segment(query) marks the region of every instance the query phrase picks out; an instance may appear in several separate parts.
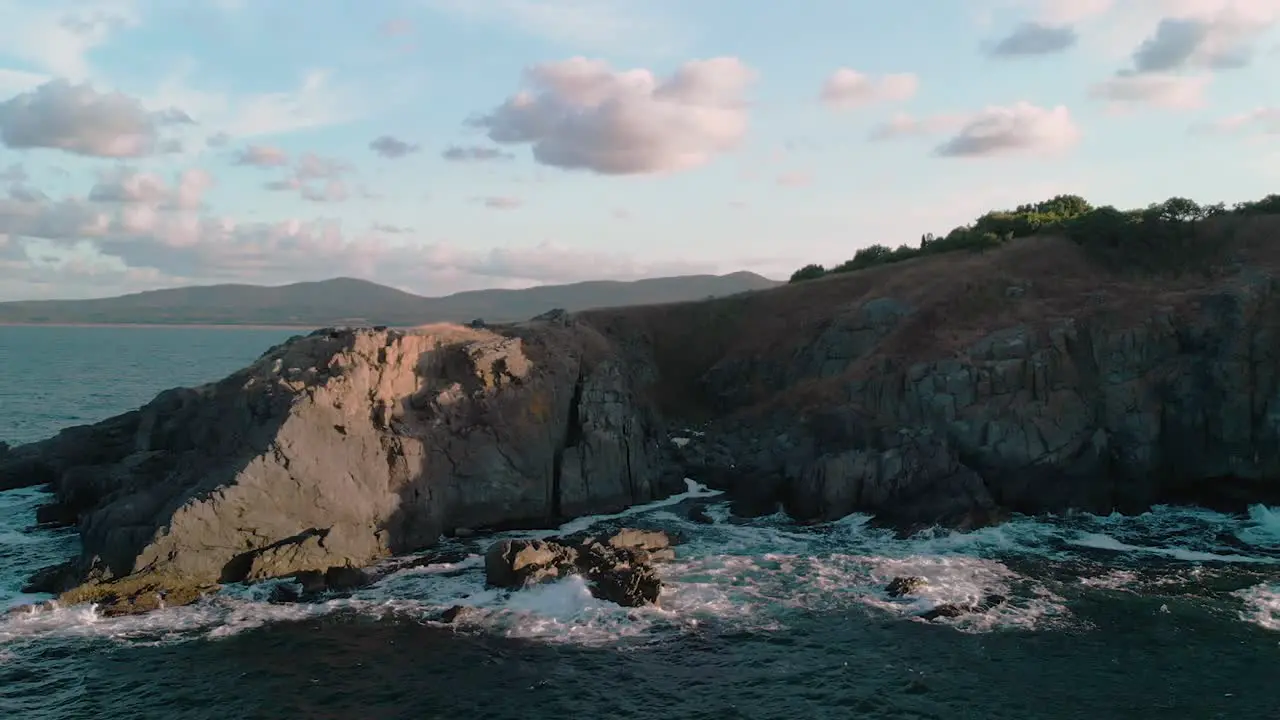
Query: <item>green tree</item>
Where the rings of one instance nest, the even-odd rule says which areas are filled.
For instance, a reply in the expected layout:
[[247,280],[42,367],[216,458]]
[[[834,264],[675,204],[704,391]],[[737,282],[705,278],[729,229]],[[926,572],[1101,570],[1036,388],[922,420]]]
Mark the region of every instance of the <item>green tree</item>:
[[794,283],[819,278],[826,274],[826,270],[823,265],[815,264],[810,264],[794,272],[790,278],[789,282]]

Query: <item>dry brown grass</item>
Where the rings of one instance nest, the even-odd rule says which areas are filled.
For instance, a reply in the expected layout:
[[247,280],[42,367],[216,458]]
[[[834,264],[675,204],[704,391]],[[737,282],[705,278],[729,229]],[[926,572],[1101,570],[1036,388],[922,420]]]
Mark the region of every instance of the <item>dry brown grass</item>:
[[[888,361],[898,365],[962,355],[965,348],[996,330],[1021,325],[1043,327],[1066,318],[1085,319],[1103,314],[1119,322],[1137,322],[1149,317],[1156,307],[1183,308],[1209,287],[1231,282],[1231,277],[1202,272],[1174,277],[1139,277],[1102,271],[1077,245],[1061,237],[1038,237],[1015,241],[999,249],[982,253],[957,252],[840,274],[745,295],[702,301],[590,311],[581,315],[611,338],[643,343],[651,347],[662,376],[654,397],[667,413],[696,420],[711,413],[713,403],[701,394],[699,379],[717,363],[759,361],[767,363],[785,362],[811,344],[834,319],[876,298],[892,297],[916,309],[853,373]],[[1233,252],[1253,266],[1280,270],[1280,217],[1242,218],[1231,243]],[[754,396],[762,400],[784,388],[757,387]],[[1024,288],[1020,296],[1010,297],[1011,287]],[[804,383],[816,390],[831,383]],[[805,394],[797,387],[787,388],[788,394]]]

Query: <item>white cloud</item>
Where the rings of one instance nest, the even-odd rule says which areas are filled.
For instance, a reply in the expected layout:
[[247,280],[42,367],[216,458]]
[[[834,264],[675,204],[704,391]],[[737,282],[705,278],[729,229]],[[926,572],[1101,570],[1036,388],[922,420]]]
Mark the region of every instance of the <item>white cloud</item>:
[[196,122],[173,131],[190,154],[197,155],[212,147],[221,147],[232,139],[249,140],[289,134],[297,131],[344,125],[376,111],[367,91],[374,85],[366,84],[358,91],[351,86],[335,84],[327,71],[314,70],[304,74],[295,89],[261,93],[235,94],[202,90],[188,84],[187,76],[192,68],[181,65],[153,91],[142,96],[147,107],[179,107]]
[[917,93],[920,81],[916,75],[908,73],[890,74],[874,77],[849,68],[840,68],[831,74],[824,83],[819,94],[821,101],[831,107],[840,108],[856,108],[875,103],[902,101],[909,99]]
[[968,120],[964,115],[946,114],[924,117],[918,117],[905,113],[897,113],[888,120],[872,128],[869,138],[878,141],[931,135],[959,130]]
[[233,155],[233,164],[258,167],[278,167],[287,165],[289,161],[287,153],[277,147],[262,145],[249,145]]
[[1209,75],[1188,76],[1168,74],[1136,74],[1115,76],[1093,86],[1090,90],[1090,96],[1118,107],[1138,105],[1148,105],[1170,109],[1189,109],[1204,105],[1204,93],[1211,79]]
[[134,2],[127,0],[46,0],[42,2],[0,2],[0,45],[6,54],[26,62],[49,76],[79,82],[94,79],[94,73],[88,61],[89,53],[105,44],[120,31],[137,25],[140,19]]
[[100,93],[88,84],[74,84],[62,79],[52,81],[0,103],[0,142],[13,149],[45,148],[58,149],[78,155],[120,158],[145,156],[155,151],[159,137],[154,115],[145,110],[137,100],[117,92]]
[[509,210],[518,208],[523,205],[523,201],[519,198],[506,196],[491,196],[478,199],[485,207],[498,210]]
[[1207,129],[1221,133],[1246,135],[1251,134],[1280,135],[1280,105],[1270,107],[1261,107],[1247,112],[1225,117],[1211,124]]
[[736,147],[746,135],[748,120],[745,94],[755,74],[735,57],[688,61],[669,77],[660,79],[648,70],[615,71],[602,61],[578,58],[532,66],[525,74],[529,90],[518,93],[487,114],[470,120],[471,125],[485,129],[490,140],[502,145],[531,144],[535,161],[545,165],[613,175],[665,173],[693,169]]
[[514,155],[501,149],[475,145],[469,146],[452,145],[442,151],[441,158],[453,162],[482,162],[514,159]]
[[1026,102],[1018,102],[1013,105],[988,107],[970,117],[956,134],[936,149],[936,154],[943,157],[982,157],[1013,154],[1054,154],[1062,152],[1076,144],[1081,134],[1065,105],[1046,109]]
[[[705,263],[640,262],[624,254],[607,253],[549,243],[527,248],[500,248],[480,252],[440,243],[422,243],[409,229],[378,226],[366,233],[346,234],[340,222],[326,220],[243,223],[152,203],[97,203],[73,198],[56,202],[18,202],[0,199],[0,237],[10,238],[6,257],[14,257],[17,245],[87,254],[116,268],[117,274],[126,270],[151,279],[179,278],[185,281],[237,281],[273,283],[329,277],[338,274],[366,277],[389,284],[438,293],[498,284],[513,286],[610,278],[623,279],[721,270]],[[75,270],[69,268],[63,282],[75,281]]]

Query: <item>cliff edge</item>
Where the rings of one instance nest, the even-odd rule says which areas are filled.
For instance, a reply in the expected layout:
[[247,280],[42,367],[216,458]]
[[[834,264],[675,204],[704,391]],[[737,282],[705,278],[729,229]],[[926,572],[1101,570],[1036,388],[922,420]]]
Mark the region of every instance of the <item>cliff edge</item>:
[[163,392],[145,407],[92,426],[72,428],[47,441],[14,449],[0,465],[0,484],[50,482],[57,502],[42,511],[43,518],[78,523],[83,543],[83,558],[44,576],[52,591],[83,583],[63,599],[133,605],[153,596],[188,597],[217,584],[368,565],[385,556],[422,549],[460,528],[543,526],[581,514],[609,512],[669,495],[684,486],[657,416],[631,398],[636,368],[627,366],[598,332],[567,320],[553,319],[494,330],[441,325],[412,330],[323,330],[273,348],[251,366],[211,385]]
[[997,522],[1009,513],[1142,511],[1160,502],[1239,510],[1252,503],[1280,504],[1280,272],[1280,217],[1235,217],[1212,263],[1156,275],[1102,267],[1078,244],[1057,236],[1030,237],[978,252],[937,254],[744,295],[696,302],[600,310],[483,330],[444,325],[403,332],[373,329],[320,331],[270,350],[249,368],[208,386],[167,391],[140,410],[0,453],[0,488],[48,483],[57,501],[41,511],[41,520],[79,525],[84,557],[37,577],[42,590],[75,587],[64,599],[116,602],[141,610],[155,597],[178,603],[215,584],[362,567],[390,554],[416,551],[457,530],[554,524],[561,519],[616,510],[672,494],[687,476],[728,492],[741,516],[785,510],[800,520],[827,520],[862,511],[905,533],[934,523],[964,530]]
[[965,529],[996,522],[1008,512],[1140,512],[1155,504],[1194,504],[1235,511],[1253,503],[1280,504],[1280,247],[1280,216],[1261,216],[1205,221],[1199,231],[1206,241],[1220,241],[1216,262],[1158,275],[1103,268],[1081,245],[1057,236],[1032,237],[980,252],[954,252],[797,283],[753,296],[585,313],[581,317],[658,369],[661,380],[651,390],[664,416],[691,418],[701,424],[679,451],[688,475],[734,494],[738,513],[769,513],[781,506],[798,519],[829,520],[860,510],[905,531],[937,523]]

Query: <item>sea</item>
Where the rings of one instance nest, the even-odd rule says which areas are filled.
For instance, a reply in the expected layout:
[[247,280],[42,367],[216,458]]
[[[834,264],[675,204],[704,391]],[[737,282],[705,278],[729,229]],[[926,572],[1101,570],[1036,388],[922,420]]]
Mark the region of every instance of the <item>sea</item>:
[[[594,600],[578,577],[514,593],[484,588],[481,556],[491,537],[446,542],[366,589],[301,604],[273,604],[270,584],[231,587],[194,605],[110,620],[86,606],[0,615],[0,717],[28,720],[121,718],[208,719],[580,719],[1043,718],[1280,718],[1280,508],[1256,506],[1239,515],[1163,506],[1137,516],[1071,514],[1023,518],[968,534],[933,529],[902,540],[856,516],[804,527],[781,515],[747,520],[733,517],[721,495],[689,481],[687,493],[615,516],[580,518],[562,530],[634,526],[667,529],[681,538],[676,561],[660,568],[666,585],[657,606],[629,610]],[[137,407],[165,388],[217,380],[291,335],[292,330],[137,327],[0,327],[0,438],[16,445]],[[0,611],[47,598],[20,593],[29,573],[78,552],[75,532],[34,530],[34,509],[48,498],[39,488],[0,493]],[[995,592],[1009,601],[988,612],[926,621],[921,614],[944,603],[970,603]],[[890,598],[884,586],[898,576],[921,576],[928,582],[916,597]],[[695,523],[685,517],[690,503],[704,503],[714,523]],[[471,608],[452,626],[434,619],[455,604]]]

